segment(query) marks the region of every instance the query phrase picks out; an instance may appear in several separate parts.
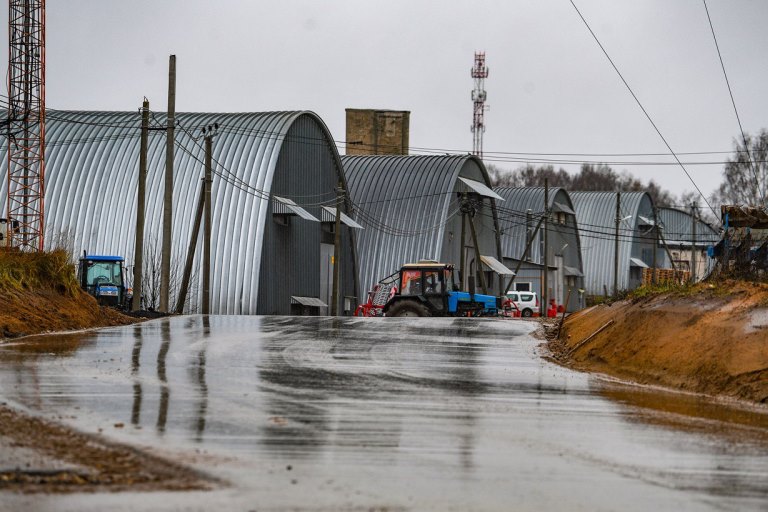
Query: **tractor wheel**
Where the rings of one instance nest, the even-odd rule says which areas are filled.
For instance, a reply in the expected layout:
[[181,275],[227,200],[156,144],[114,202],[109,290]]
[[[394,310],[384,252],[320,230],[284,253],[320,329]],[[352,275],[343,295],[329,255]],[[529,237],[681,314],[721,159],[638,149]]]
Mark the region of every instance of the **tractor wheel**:
[[429,317],[431,314],[428,308],[422,304],[412,300],[404,300],[406,301],[401,301],[393,305],[389,310],[386,316],[395,317]]

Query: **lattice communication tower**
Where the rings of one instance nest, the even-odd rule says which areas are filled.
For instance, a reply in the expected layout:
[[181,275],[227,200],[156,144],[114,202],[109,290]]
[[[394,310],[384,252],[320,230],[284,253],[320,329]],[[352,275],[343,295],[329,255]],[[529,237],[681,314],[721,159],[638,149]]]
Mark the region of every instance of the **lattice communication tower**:
[[34,250],[43,250],[44,238],[44,201],[45,97],[45,0],[9,0],[9,54],[8,87],[9,100],[8,113],[8,159],[7,248],[12,246]]
[[488,69],[485,64],[485,52],[475,52],[474,61],[474,66],[471,70],[471,75],[474,80],[474,88],[472,92],[473,110],[473,123],[471,129],[473,136],[473,150],[472,154],[482,158],[483,156],[483,134],[485,130],[484,120],[485,104],[487,95],[484,86],[484,81],[488,76]]

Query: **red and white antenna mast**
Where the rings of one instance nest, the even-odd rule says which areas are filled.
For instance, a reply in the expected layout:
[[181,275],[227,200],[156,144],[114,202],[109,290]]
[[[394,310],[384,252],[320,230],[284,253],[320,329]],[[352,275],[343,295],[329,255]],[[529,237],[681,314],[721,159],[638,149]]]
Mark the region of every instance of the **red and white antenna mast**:
[[9,101],[8,112],[8,160],[7,245],[43,251],[44,237],[44,189],[45,109],[45,0],[9,0],[9,53],[8,86]]
[[485,64],[485,52],[475,52],[474,62],[474,66],[471,70],[471,75],[474,80],[474,88],[472,92],[473,107],[473,123],[471,129],[473,136],[473,149],[472,154],[482,158],[483,156],[483,134],[485,130],[484,119],[484,113],[486,108],[485,103],[487,95],[484,86],[484,81],[488,76],[488,69]]

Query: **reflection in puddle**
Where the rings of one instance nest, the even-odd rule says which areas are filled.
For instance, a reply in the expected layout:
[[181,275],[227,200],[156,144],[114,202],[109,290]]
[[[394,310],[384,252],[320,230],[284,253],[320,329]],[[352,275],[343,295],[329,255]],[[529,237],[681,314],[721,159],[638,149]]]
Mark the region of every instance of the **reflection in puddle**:
[[[768,410],[725,405],[703,396],[669,392],[612,382],[599,382],[598,394],[626,406],[641,409],[640,414],[632,414],[628,418],[640,418],[643,422],[690,432],[712,433],[739,440],[743,437],[753,440],[757,437],[768,443]],[[744,429],[734,428],[734,426],[746,427]]]

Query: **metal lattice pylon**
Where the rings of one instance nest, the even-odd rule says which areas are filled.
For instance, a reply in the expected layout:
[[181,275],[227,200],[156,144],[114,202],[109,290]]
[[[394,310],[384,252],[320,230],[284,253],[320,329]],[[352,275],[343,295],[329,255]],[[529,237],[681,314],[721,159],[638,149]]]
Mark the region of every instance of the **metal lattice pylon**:
[[472,154],[482,158],[483,156],[483,134],[485,130],[484,120],[485,104],[487,96],[484,86],[484,81],[488,76],[488,69],[485,64],[485,52],[475,52],[475,64],[471,71],[471,76],[473,77],[475,85],[472,92],[473,108],[473,123],[471,129],[473,136],[473,150]]
[[7,203],[8,229],[8,246],[15,246],[35,250],[42,250],[44,241],[44,201],[45,167],[44,163],[45,135],[45,0],[9,0],[9,58],[8,81],[9,100],[8,113],[8,199]]

